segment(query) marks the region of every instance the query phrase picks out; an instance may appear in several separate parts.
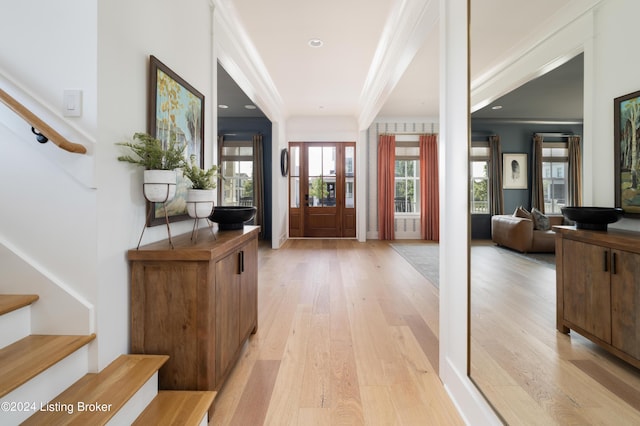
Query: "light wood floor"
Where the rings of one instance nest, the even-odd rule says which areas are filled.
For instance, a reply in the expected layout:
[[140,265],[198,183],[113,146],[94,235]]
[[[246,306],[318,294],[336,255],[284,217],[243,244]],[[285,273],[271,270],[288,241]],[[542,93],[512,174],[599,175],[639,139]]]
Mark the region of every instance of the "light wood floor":
[[471,362],[471,376],[509,425],[640,425],[640,375],[640,371],[612,356],[573,331],[568,335],[557,332],[555,326],[555,269],[540,263],[532,262],[505,249],[486,245],[472,247],[471,264],[472,275]]
[[438,362],[438,290],[417,272],[385,242],[375,241],[360,243],[353,240],[290,240],[279,251],[261,247],[259,253],[259,320],[257,334],[251,337],[227,382],[217,396],[210,425],[359,425],[454,425],[463,424],[437,376]]

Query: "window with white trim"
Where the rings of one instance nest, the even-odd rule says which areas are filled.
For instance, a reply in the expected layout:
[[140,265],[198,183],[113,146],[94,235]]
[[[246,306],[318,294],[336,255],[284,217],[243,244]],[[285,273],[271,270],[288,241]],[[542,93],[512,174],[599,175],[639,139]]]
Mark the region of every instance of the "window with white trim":
[[419,142],[417,137],[403,136],[396,136],[395,161],[395,188],[394,195],[396,215],[409,214],[420,214],[420,173]]
[[491,197],[489,174],[491,158],[489,144],[487,141],[474,141],[471,148],[470,157],[470,214],[490,214],[490,195]]
[[220,205],[229,206],[250,206],[254,205],[253,196],[253,145],[252,141],[228,141],[224,140],[220,155],[220,173],[225,179],[218,182],[222,185]]
[[542,153],[542,176],[544,193],[545,213],[561,213],[561,208],[565,206],[568,195],[568,184],[567,180],[568,174],[568,146],[566,142],[543,142]]

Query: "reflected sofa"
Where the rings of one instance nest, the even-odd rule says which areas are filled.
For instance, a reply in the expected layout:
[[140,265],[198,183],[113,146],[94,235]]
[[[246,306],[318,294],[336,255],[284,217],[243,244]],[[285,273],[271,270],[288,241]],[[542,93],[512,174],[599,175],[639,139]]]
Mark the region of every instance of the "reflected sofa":
[[[492,241],[499,245],[524,253],[529,252],[547,252],[551,253],[555,252],[555,233],[552,229],[546,230],[535,229],[535,224],[533,218],[520,217],[512,215],[494,215],[491,220],[491,229]],[[547,215],[551,227],[563,224],[564,219],[562,215]]]

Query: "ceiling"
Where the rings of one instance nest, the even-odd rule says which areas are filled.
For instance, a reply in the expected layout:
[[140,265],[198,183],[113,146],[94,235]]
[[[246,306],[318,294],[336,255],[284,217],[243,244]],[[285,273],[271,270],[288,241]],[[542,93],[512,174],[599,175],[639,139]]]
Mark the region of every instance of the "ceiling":
[[521,119],[556,121],[562,120],[575,121],[581,121],[583,116],[583,96],[584,66],[583,54],[580,54],[552,71],[526,83],[513,91],[499,98],[485,107],[472,113],[472,118],[508,120],[512,119],[516,120]]
[[[374,116],[391,117],[437,117],[439,113],[439,57],[438,0],[327,0],[320,2],[301,0],[218,0],[240,33],[257,67],[270,83],[283,106],[283,116],[351,116],[361,119]],[[471,79],[490,73],[492,66],[503,61],[520,45],[524,43],[555,14],[574,0],[471,0]],[[474,113],[474,117],[513,118],[582,118],[582,59],[577,59],[499,99],[504,108],[498,111],[485,108]],[[260,108],[260,96],[247,97],[227,73],[222,69],[218,77],[218,103],[228,105],[227,110],[218,109],[220,117],[262,116],[262,110],[246,110],[243,105],[256,103]],[[310,47],[308,41],[316,38],[323,41],[322,47]]]

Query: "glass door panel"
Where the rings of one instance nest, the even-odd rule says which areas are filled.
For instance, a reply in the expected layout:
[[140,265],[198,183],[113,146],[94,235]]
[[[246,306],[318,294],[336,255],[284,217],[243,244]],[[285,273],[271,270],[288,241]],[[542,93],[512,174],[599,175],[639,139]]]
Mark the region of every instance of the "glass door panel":
[[300,173],[301,169],[300,164],[300,146],[291,146],[289,150],[289,159],[290,187],[289,191],[290,197],[290,208],[301,208],[300,199]]

